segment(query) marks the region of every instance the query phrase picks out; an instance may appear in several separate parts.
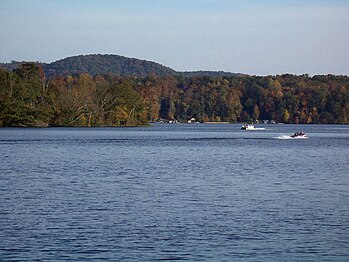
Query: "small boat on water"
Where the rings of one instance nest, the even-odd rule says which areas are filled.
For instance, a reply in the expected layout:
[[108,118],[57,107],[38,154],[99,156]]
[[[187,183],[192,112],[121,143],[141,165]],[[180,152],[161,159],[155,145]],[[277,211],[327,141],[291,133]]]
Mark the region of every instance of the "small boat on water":
[[242,125],[241,129],[244,130],[263,130],[266,128],[257,128],[252,124],[246,124]]
[[286,140],[290,139],[294,140],[292,139],[307,139],[309,138],[303,131],[299,131],[297,132],[292,135],[284,135],[276,137],[274,138],[277,139]]
[[243,124],[245,125],[242,125],[241,129],[243,130],[254,129],[255,128],[254,125],[247,124]]
[[303,131],[299,131],[290,136],[292,138],[308,138],[308,137]]

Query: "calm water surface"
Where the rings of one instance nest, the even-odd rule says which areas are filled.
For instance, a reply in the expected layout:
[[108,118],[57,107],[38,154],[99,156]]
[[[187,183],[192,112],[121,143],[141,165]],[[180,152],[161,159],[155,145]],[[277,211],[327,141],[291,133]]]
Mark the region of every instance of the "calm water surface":
[[[241,131],[239,125],[220,125],[188,124],[171,125],[163,124],[144,128],[92,128],[0,129],[0,260],[9,261],[59,260],[78,261],[104,260],[117,261],[181,260],[236,261],[349,261],[349,126],[322,126],[268,125],[264,131]],[[281,140],[276,137],[290,134],[302,128],[311,138],[303,140]]]

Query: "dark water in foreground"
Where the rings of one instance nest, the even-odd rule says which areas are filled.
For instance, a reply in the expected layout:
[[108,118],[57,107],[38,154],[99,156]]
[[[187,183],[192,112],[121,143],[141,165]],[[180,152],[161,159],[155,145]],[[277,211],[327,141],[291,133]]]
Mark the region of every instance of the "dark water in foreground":
[[[129,260],[138,261],[161,260],[263,261],[349,261],[349,126],[314,126],[270,125],[263,131],[241,131],[238,125],[165,125],[142,128],[105,128],[0,129],[0,260],[81,260]],[[290,134],[302,128],[311,138],[305,140],[281,140],[274,137]]]

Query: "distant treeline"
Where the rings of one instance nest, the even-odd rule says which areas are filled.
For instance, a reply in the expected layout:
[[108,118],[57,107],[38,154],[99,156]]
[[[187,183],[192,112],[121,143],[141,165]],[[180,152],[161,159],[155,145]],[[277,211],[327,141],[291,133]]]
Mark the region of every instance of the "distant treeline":
[[130,126],[145,125],[150,121],[161,119],[176,119],[180,121],[186,121],[193,117],[202,122],[213,121],[246,122],[252,119],[272,119],[278,122],[288,123],[349,124],[349,78],[345,76],[324,75],[310,77],[306,75],[297,76],[288,74],[284,75],[260,77],[256,76],[196,76],[188,77],[175,75],[171,76],[150,76],[144,77],[103,75],[91,76],[84,73],[47,79],[40,65],[32,63],[24,63],[11,72],[0,69],[0,126]]

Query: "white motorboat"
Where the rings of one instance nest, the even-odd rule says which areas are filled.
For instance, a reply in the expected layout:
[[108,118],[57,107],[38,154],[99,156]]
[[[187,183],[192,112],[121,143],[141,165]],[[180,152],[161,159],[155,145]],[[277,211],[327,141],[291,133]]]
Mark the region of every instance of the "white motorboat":
[[254,125],[245,124],[243,125],[242,125],[241,129],[243,130],[254,129],[255,128]]
[[252,124],[246,124],[242,125],[241,129],[244,130],[263,130],[266,128],[257,128]]

